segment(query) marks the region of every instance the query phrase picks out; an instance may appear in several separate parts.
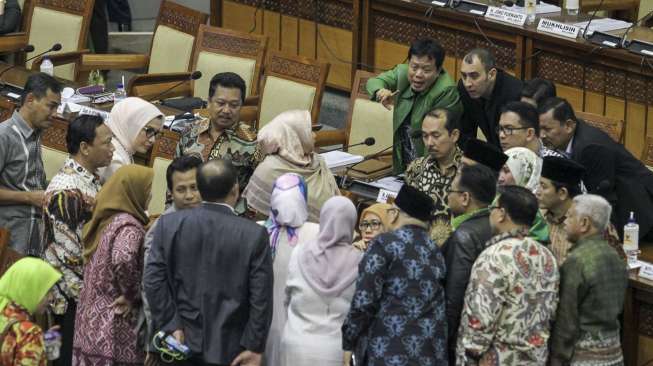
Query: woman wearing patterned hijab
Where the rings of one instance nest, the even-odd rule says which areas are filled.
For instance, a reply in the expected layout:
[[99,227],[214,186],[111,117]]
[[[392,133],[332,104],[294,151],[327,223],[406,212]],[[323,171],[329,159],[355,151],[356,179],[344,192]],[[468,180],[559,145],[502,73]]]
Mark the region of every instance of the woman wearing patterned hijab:
[[505,154],[508,155],[508,159],[499,174],[498,185],[515,185],[527,188],[534,193],[538,187],[542,168],[542,159],[529,149],[521,147],[514,147],[505,151]]
[[278,177],[274,184],[270,201],[270,212],[268,220],[264,224],[270,236],[270,243],[273,260],[274,285],[273,292],[273,316],[267,340],[266,349],[264,355],[264,364],[270,366],[280,366],[280,347],[281,335],[287,319],[287,310],[284,305],[285,299],[285,292],[289,261],[294,249],[309,241],[315,240],[319,230],[319,224],[307,222],[308,215],[307,198],[307,189],[304,179],[296,174],[288,173]]
[[305,179],[308,190],[308,221],[318,222],[320,210],[325,201],[334,196],[340,194],[333,175],[326,165],[324,159],[314,152],[314,140],[311,127],[311,117],[308,111],[292,110],[281,113],[259,131],[258,136],[259,145],[265,157],[256,169],[243,193],[251,209],[264,216],[268,215],[270,211],[270,201],[273,184],[278,177],[286,173],[296,173]]
[[288,279],[286,284],[288,319],[284,328],[281,343],[281,356],[279,366],[342,366],[343,360],[341,326],[349,310],[355,287],[355,283],[358,273],[358,264],[363,254],[351,245],[357,218],[356,210],[352,202],[347,198],[339,196],[329,199],[321,209],[319,233],[316,238],[298,247],[291,256],[288,271]]

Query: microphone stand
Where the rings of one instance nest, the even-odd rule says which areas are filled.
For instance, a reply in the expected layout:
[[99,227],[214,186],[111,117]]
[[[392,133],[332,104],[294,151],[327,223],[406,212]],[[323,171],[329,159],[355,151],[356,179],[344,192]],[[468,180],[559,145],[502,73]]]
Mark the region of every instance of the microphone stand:
[[201,78],[202,75],[196,71],[191,74],[188,78],[177,83],[171,87],[158,94],[153,97],[147,99],[147,101],[151,101],[158,100],[158,99],[172,90],[187,82]]

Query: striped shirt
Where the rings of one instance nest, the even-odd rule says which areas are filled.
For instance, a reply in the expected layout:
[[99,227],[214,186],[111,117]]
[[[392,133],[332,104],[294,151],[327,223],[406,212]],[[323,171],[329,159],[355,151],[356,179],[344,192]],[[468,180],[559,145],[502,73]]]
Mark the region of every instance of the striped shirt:
[[[6,189],[17,191],[37,191],[46,189],[45,173],[41,156],[40,131],[32,129],[16,110],[10,119],[0,123],[0,186]],[[32,205],[16,204],[10,204],[1,206],[0,213],[0,227],[7,228],[10,232],[10,247],[23,254],[39,256],[41,251],[40,227],[41,223],[41,209]]]

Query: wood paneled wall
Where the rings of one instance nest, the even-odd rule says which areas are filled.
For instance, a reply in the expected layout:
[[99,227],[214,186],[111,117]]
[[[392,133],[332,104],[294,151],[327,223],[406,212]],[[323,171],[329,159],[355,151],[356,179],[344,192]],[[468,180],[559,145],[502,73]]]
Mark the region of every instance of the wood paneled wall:
[[[291,55],[298,55],[329,62],[331,66],[327,82],[329,86],[344,90],[350,90],[352,81],[352,58],[353,40],[352,31],[353,7],[351,2],[335,0],[322,0],[316,5],[315,0],[301,1],[301,6],[295,1],[266,1],[264,7],[255,7],[259,2],[245,0],[237,1],[223,0],[222,11],[219,20],[221,26],[225,28],[265,35],[269,37],[268,49],[278,50]],[[320,21],[315,21],[316,16]]]

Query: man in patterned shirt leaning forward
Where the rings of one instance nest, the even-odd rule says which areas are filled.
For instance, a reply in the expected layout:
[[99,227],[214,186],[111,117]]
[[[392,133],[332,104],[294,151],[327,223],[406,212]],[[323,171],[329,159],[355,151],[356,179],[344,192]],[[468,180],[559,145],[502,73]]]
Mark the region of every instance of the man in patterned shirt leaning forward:
[[412,162],[406,170],[405,179],[407,184],[429,195],[434,200],[433,220],[431,224],[431,237],[438,245],[442,245],[450,235],[452,214],[447,204],[447,197],[453,180],[459,167],[463,152],[456,146],[460,135],[459,117],[455,112],[445,109],[438,108],[428,112],[422,123],[421,130],[416,132],[421,138],[428,153],[425,157],[418,158]]
[[537,198],[527,189],[516,186],[507,186],[494,204],[490,206],[490,223],[494,236],[474,264],[466,294],[460,324],[456,355],[456,365],[500,365],[505,366],[546,365],[548,354],[547,344],[558,301],[559,274],[555,258],[547,248],[527,236],[538,209]]
[[601,196],[587,194],[575,197],[566,217],[565,230],[572,245],[568,256],[561,267],[560,304],[552,334],[551,365],[599,365],[610,366],[623,365],[623,357],[620,340],[620,323],[618,318],[623,310],[625,294],[628,284],[628,275],[625,263],[603,237],[603,233],[608,225],[611,212],[611,205]]
[[97,170],[110,164],[114,150],[112,143],[112,132],[104,123],[102,117],[83,115],[78,117],[69,124],[66,137],[67,147],[70,156],[58,173],[53,178],[46,190],[43,209],[44,237],[45,250],[42,258],[62,273],[62,278],[54,287],[54,299],[51,305],[56,324],[60,325],[63,334],[61,356],[53,365],[70,365],[72,361],[72,349],[76,308],[83,282],[82,231],[83,225],[91,218],[97,194],[101,187]]

